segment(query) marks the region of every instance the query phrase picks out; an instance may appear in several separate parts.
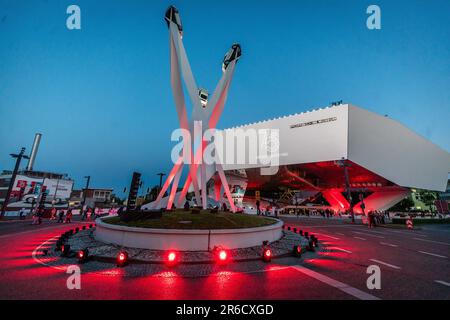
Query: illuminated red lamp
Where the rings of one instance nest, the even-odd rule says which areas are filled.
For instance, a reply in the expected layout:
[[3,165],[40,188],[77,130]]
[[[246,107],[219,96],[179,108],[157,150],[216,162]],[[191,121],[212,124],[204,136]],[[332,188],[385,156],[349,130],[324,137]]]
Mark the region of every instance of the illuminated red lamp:
[[267,248],[264,248],[263,251],[262,258],[264,262],[270,262],[272,258],[272,253],[271,249]]
[[70,245],[66,244],[63,244],[61,247],[61,252],[62,250],[61,256],[66,257],[68,257],[69,256],[71,252],[71,248]]
[[218,256],[220,261],[226,261],[228,257],[228,255],[226,251],[227,250],[223,250],[223,249],[219,251]]
[[303,248],[299,245],[294,245],[293,250],[293,255],[296,257],[301,257],[302,249]]
[[224,263],[228,261],[228,254],[227,250],[224,249],[220,247],[216,248],[215,249],[215,257],[217,262],[220,263]]
[[178,257],[177,252],[173,251],[169,251],[167,254],[166,259],[167,264],[171,266],[172,266],[178,263]]
[[117,266],[119,267],[123,267],[128,264],[128,253],[125,251],[120,251],[117,257]]
[[89,257],[89,253],[88,249],[85,249],[78,251],[77,255],[78,261],[79,263],[83,263],[87,261]]

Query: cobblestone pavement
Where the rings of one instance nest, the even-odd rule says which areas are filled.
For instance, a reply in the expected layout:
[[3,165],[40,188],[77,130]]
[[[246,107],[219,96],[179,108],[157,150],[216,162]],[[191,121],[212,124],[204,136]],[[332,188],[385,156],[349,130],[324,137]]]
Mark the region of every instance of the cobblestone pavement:
[[[166,251],[130,248],[122,248],[116,245],[105,244],[94,239],[93,229],[82,230],[70,237],[66,244],[70,245],[72,253],[71,257],[61,257],[61,252],[55,250],[56,237],[44,245],[36,256],[43,264],[57,268],[78,263],[74,253],[87,247],[89,251],[89,255],[95,258],[81,265],[82,272],[94,272],[106,275],[118,275],[134,277],[145,276],[163,276],[201,277],[211,275],[238,272],[250,273],[263,272],[270,266],[261,260],[262,246],[257,246],[248,248],[228,250],[229,262],[222,264],[216,263],[212,252],[183,252],[180,256],[180,263],[171,267],[164,264]],[[301,259],[307,259],[315,257],[315,252],[307,252],[308,240],[300,235],[290,231],[284,231],[284,236],[280,240],[270,244],[274,259],[281,265],[287,265],[298,264]],[[129,258],[132,263],[121,269],[115,268],[115,260],[120,250],[125,250],[129,254]],[[289,258],[294,245],[302,245],[302,258]],[[43,250],[47,250],[47,254],[43,254]]]

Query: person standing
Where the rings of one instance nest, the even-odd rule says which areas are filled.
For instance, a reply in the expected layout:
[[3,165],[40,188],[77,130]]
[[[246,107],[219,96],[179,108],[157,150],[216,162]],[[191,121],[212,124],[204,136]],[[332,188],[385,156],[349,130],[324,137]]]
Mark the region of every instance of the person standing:
[[19,212],[19,219],[22,220],[23,220],[23,217],[26,211],[25,212],[25,208],[21,208],[21,210]]
[[50,220],[56,220],[56,216],[57,210],[54,206],[51,211],[51,215]]
[[368,225],[369,229],[374,228],[375,226],[375,217],[373,212],[371,211],[369,211],[368,216]]
[[44,209],[43,208],[39,208],[37,212],[37,224],[40,224],[38,225],[42,224],[42,218],[44,213]]
[[82,217],[81,219],[82,221],[86,220],[87,214],[87,212],[89,209],[86,210],[86,209],[82,207],[81,209],[82,213]]
[[60,210],[58,214],[58,219],[57,223],[63,223],[64,221],[64,211],[62,210]]
[[66,223],[71,223],[72,215],[72,209],[68,209],[66,216],[65,224]]
[[260,215],[261,213],[260,205],[260,201],[258,200],[256,200],[257,215]]

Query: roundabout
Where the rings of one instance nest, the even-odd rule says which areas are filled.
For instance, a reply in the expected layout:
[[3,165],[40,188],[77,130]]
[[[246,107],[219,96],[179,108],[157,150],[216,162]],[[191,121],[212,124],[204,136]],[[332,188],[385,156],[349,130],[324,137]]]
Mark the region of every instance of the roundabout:
[[[282,235],[280,239],[266,245],[261,244],[257,246],[226,250],[227,257],[226,261],[219,261],[214,250],[207,251],[172,251],[143,249],[119,246],[98,241],[95,237],[98,226],[92,228],[80,229],[79,231],[73,230],[73,234],[64,240],[64,246],[70,248],[68,253],[64,254],[63,250],[57,248],[58,237],[53,237],[34,250],[33,257],[38,263],[54,269],[65,269],[68,265],[79,264],[82,272],[95,273],[102,275],[119,275],[133,277],[152,276],[193,278],[214,275],[220,275],[238,273],[261,273],[300,264],[303,259],[316,259],[317,251],[321,251],[325,248],[320,247],[315,250],[310,250],[308,239],[295,232],[286,229],[281,231]],[[117,259],[121,252],[127,252],[127,263],[121,268],[117,268]],[[79,252],[88,249],[89,257],[82,263],[79,259]],[[168,253],[176,252],[178,257],[176,263],[170,263],[167,258]],[[263,248],[270,248],[271,259],[267,260],[262,259]],[[301,254],[293,256],[293,248],[296,244],[300,247]]]
[[96,240],[106,243],[127,247],[156,250],[199,251],[209,251],[216,247],[223,247],[229,249],[241,249],[261,245],[264,240],[270,243],[279,240],[282,236],[282,230],[283,222],[273,218],[252,216],[241,214],[232,214],[223,212],[211,213],[204,210],[195,214],[188,211],[180,211],[165,213],[159,219],[145,219],[125,222],[118,217],[109,217],[97,219],[97,227],[94,235]]

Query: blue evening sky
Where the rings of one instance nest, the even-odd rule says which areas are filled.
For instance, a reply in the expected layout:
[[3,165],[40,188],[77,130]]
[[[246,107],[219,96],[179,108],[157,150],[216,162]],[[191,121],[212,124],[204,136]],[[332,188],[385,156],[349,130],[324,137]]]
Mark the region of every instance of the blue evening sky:
[[[98,187],[113,187],[118,194],[128,185],[134,170],[142,172],[145,187],[159,183],[156,173],[170,170],[171,133],[178,125],[169,82],[169,55],[167,27],[163,19],[166,7],[173,3],[180,11],[184,28],[184,42],[198,84],[212,91],[220,76],[223,56],[233,42],[242,44],[243,55],[238,64],[224,113],[219,124],[220,128],[243,124],[326,106],[332,101],[342,100],[394,118],[450,152],[450,0],[416,1],[314,0],[306,1],[228,1],[72,0],[0,0],[0,169],[12,169],[14,163],[9,154],[24,146],[30,149],[35,132],[43,132],[43,137],[35,169],[69,173],[79,187],[84,183],[83,176],[92,175],[92,185]],[[382,12],[382,30],[371,31],[366,28],[366,8],[371,4],[380,5]],[[72,3],[81,7],[82,30],[69,31],[66,27],[66,9]]]

